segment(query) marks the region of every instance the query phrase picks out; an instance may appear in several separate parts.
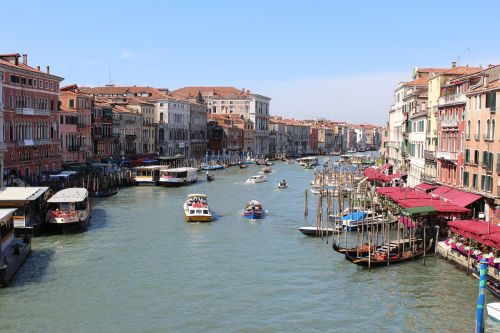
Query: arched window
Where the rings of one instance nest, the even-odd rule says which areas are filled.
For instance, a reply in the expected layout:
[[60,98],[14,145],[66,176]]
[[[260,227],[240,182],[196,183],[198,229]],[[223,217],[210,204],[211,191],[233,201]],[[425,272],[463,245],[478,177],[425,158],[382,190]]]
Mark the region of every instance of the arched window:
[[486,123],[486,136],[488,140],[490,137],[490,120],[488,119]]
[[162,111],[160,114],[160,122],[164,121],[164,115]]
[[[159,140],[164,140],[164,130],[162,127],[159,131]],[[162,116],[162,113],[161,114]]]

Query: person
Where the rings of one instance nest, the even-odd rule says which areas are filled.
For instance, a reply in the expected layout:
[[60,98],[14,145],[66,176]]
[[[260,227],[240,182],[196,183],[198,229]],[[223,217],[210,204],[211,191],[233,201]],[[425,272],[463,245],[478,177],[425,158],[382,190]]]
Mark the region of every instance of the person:
[[285,178],[282,182],[285,187],[287,184]]

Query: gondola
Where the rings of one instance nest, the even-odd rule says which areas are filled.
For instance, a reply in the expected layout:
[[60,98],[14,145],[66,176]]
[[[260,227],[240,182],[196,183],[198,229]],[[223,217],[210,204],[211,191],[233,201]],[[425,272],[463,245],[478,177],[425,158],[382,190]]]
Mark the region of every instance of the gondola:
[[362,256],[366,256],[368,252],[368,246],[364,246],[358,249],[357,247],[350,248],[342,247],[337,244],[334,241],[333,246],[333,248],[335,251],[345,255],[349,255],[350,258],[357,258],[358,255]]
[[[486,289],[495,296],[495,297],[500,298],[500,281],[493,277],[487,274],[486,279],[487,277],[486,284]],[[472,271],[473,275],[479,278],[480,274],[478,267],[476,265],[472,264]]]
[[207,172],[206,178],[207,176],[207,181],[213,181],[215,178],[214,174],[208,174]]
[[243,169],[248,167],[248,164],[246,163],[240,163],[239,165],[240,169]]
[[413,254],[409,253],[406,255],[401,256],[397,255],[390,255],[389,258],[386,257],[378,259],[376,257],[378,253],[382,254],[376,251],[369,260],[368,256],[356,257],[356,254],[353,255],[347,252],[346,253],[346,259],[350,261],[355,264],[365,267],[377,267],[386,266],[413,260],[423,256],[424,252],[429,252],[432,248],[432,238],[428,246],[424,251],[424,249],[420,249]]

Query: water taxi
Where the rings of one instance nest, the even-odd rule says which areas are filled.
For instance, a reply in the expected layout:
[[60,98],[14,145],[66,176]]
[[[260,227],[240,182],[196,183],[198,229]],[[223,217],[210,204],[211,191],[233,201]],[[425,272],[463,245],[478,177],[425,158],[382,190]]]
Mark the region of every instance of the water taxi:
[[318,165],[319,162],[318,157],[313,156],[311,157],[306,157],[300,158],[297,160],[301,166],[311,168],[314,166]]
[[263,175],[255,175],[246,180],[246,183],[250,184],[254,184],[258,183],[267,182],[267,178]]
[[0,208],[18,208],[14,213],[14,226],[16,235],[23,234],[31,234],[39,229],[45,220],[46,208],[46,200],[52,193],[48,187],[6,187],[0,190]]
[[160,170],[166,167],[163,166],[154,165],[150,166],[146,166],[134,167],[132,177],[136,185],[155,185],[159,180],[160,174]]
[[185,218],[186,222],[208,222],[212,221],[212,215],[208,205],[207,198],[207,194],[189,194],[187,199],[184,204],[184,210]]
[[62,226],[77,225],[85,227],[89,226],[91,212],[91,208],[89,200],[89,192],[84,188],[67,188],[59,191],[47,201],[49,205],[49,209],[47,221],[48,225],[57,225]]
[[31,251],[31,236],[27,233],[22,241],[14,236],[14,214],[16,210],[14,207],[9,209],[0,209],[0,286],[5,287],[9,282]]
[[263,210],[262,206],[259,202],[255,200],[250,200],[252,201],[247,202],[244,209],[243,216],[248,219],[262,219],[263,215]]
[[181,167],[181,168],[161,169],[158,183],[161,185],[168,186],[170,187],[187,185],[195,183],[198,179],[197,170],[196,168],[188,167]]

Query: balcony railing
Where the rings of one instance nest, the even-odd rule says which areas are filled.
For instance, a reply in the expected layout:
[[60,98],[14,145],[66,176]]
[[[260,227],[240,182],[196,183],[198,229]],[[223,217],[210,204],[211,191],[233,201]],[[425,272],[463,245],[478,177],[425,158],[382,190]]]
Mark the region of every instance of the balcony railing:
[[455,127],[458,127],[458,121],[449,121],[447,122],[442,122],[441,125],[443,128]]
[[422,174],[421,175],[421,181],[429,183],[435,183],[436,181],[436,177],[432,175],[424,173]]
[[436,156],[435,151],[428,150],[424,150],[424,159],[426,160],[430,160],[432,161],[436,159]]
[[16,142],[16,146],[21,147],[38,146],[47,144],[51,144],[54,142],[50,139],[26,139],[22,140],[17,140]]
[[441,106],[449,104],[457,104],[464,103],[466,102],[466,98],[465,94],[455,94],[453,95],[449,95],[440,97],[438,101],[438,105]]
[[24,115],[43,116],[49,116],[50,114],[50,110],[46,110],[30,108],[16,108],[16,114],[19,115]]
[[452,161],[457,161],[457,157],[458,153],[456,152],[442,151],[438,151],[436,155],[438,159],[442,159]]
[[483,136],[483,140],[487,142],[491,142],[494,141],[494,138],[487,134],[484,134]]

